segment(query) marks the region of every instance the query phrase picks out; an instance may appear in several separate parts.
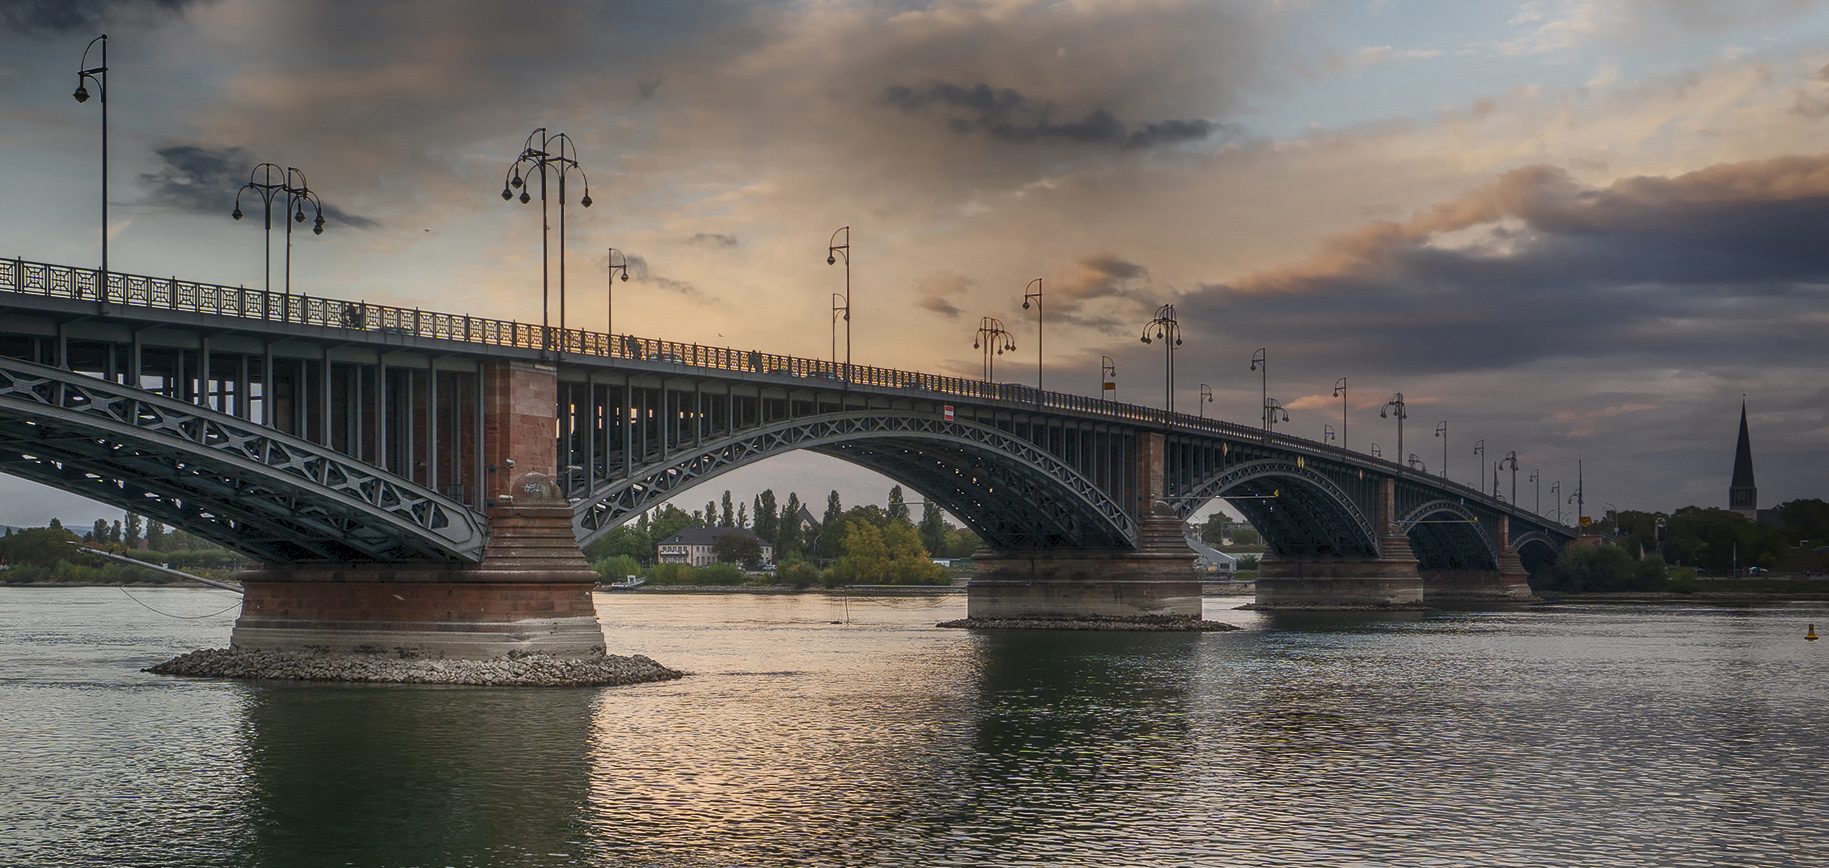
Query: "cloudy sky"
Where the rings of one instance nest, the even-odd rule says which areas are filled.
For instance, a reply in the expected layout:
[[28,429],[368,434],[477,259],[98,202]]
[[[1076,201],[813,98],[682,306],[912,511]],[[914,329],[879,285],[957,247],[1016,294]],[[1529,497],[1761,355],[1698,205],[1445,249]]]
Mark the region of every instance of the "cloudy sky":
[[[1120,399],[1163,402],[1162,356],[1137,338],[1158,304],[1174,303],[1184,330],[1176,403],[1190,411],[1203,382],[1215,392],[1207,414],[1255,424],[1260,399],[1252,353],[1267,348],[1270,393],[1291,410],[1283,430],[1316,438],[1341,419],[1332,384],[1350,378],[1349,446],[1396,454],[1396,426],[1375,411],[1395,391],[1410,402],[1405,449],[1441,470],[1437,422],[1449,422],[1451,476],[1477,476],[1476,439],[1572,489],[1577,459],[1585,462],[1590,503],[1652,509],[1724,504],[1741,395],[1750,408],[1763,505],[1829,493],[1829,0],[1237,0],[563,3],[442,0],[0,0],[0,256],[97,265],[99,110],[69,98],[83,45],[104,28],[110,35],[114,269],[258,286],[263,269],[258,224],[228,219],[234,192],[261,160],[299,167],[332,210],[326,233],[295,245],[294,286],[305,292],[537,320],[540,239],[534,210],[499,198],[505,168],[535,126],[568,132],[590,179],[594,208],[569,212],[570,322],[602,326],[606,247],[628,251],[634,279],[618,286],[617,331],[815,356],[830,353],[829,302],[844,276],[824,263],[831,232],[853,226],[856,361],[975,376],[977,318],[1001,316],[1019,347],[998,366],[998,379],[1034,382],[1036,320],[1020,306],[1029,279],[1044,278],[1048,387],[1093,392],[1101,354],[1116,359]],[[733,488],[844,488],[851,499],[880,497],[878,480],[811,457],[783,459],[728,478]],[[0,523],[34,523],[89,508],[7,481]]]

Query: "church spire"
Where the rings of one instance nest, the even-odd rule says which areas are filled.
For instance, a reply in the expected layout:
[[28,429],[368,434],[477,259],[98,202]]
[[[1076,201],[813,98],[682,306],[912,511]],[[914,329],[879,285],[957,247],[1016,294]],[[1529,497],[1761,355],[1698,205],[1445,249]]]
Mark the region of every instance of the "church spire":
[[1742,514],[1757,522],[1757,492],[1754,474],[1745,403],[1743,398],[1738,439],[1732,478],[1729,491],[1729,510]]

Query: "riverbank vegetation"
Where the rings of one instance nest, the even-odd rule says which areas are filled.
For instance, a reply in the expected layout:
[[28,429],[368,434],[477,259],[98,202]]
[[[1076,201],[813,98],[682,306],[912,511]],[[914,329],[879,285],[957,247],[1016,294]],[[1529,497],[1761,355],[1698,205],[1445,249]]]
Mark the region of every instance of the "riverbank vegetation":
[[166,584],[177,580],[159,573],[82,555],[84,546],[212,578],[227,579],[243,566],[242,556],[181,530],[169,530],[160,524],[130,513],[111,524],[98,519],[89,531],[79,536],[54,518],[46,528],[9,528],[0,539],[0,584],[110,584],[131,583]]
[[1595,526],[1614,533],[1613,544],[1569,546],[1553,562],[1540,567],[1529,580],[1535,590],[1580,593],[1648,592],[1829,593],[1829,582],[1823,581],[1825,555],[1829,555],[1829,501],[1810,499],[1783,503],[1760,523],[1734,512],[1717,508],[1685,507],[1668,514],[1626,510],[1604,513]]

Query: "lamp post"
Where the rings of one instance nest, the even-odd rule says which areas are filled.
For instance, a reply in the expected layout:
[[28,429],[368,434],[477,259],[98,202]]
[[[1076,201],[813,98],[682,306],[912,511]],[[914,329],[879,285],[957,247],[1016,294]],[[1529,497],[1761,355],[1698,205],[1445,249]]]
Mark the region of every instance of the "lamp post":
[[1383,457],[1380,448],[1377,443],[1374,442],[1370,444],[1372,457],[1376,458]]
[[[1043,363],[1042,350],[1043,328],[1042,302],[1043,296],[1043,279],[1039,277],[1029,282],[1025,289],[1023,309],[1029,309],[1031,300],[1034,304],[1037,314],[1037,402],[1040,406],[1043,377]],[[1034,287],[1034,292],[1028,292],[1028,287]]]
[[1398,421],[1398,453],[1400,457],[1404,455],[1403,442],[1403,423],[1407,416],[1407,410],[1403,394],[1399,392],[1394,394],[1382,407],[1380,413],[1380,418],[1388,418],[1393,413]]
[[1152,320],[1145,324],[1141,338],[1142,343],[1149,344],[1153,342],[1150,333],[1154,328],[1156,340],[1163,340],[1165,347],[1165,386],[1166,408],[1171,414],[1174,410],[1174,351],[1182,342],[1180,335],[1178,321],[1175,316],[1173,303],[1160,306]]
[[[613,305],[615,278],[620,269],[622,281],[627,282],[629,278],[626,254],[615,248],[608,248],[607,257],[608,264],[607,281],[607,298],[606,339],[611,342],[611,352],[613,352],[615,332],[613,326]],[[616,261],[619,256],[623,259],[620,265]]]
[[[79,103],[87,102],[90,95],[86,87],[87,82],[94,81],[97,85],[102,115],[101,239],[101,264],[96,289],[98,302],[109,301],[108,214],[108,129],[106,83],[107,65],[106,58],[107,36],[105,32],[92,40],[85,49],[78,71],[78,85],[72,96]],[[99,65],[92,67],[88,66],[89,51],[99,43],[101,47]]]
[[1477,483],[1484,479],[1486,463],[1485,460],[1485,447],[1484,440],[1482,439],[1476,442],[1473,449],[1473,453],[1481,458],[1481,465],[1480,476],[1474,481]]
[[1198,414],[1200,418],[1204,418],[1204,405],[1213,402],[1213,393],[1209,385],[1202,383],[1199,387],[1199,399],[1197,403]]
[[1509,451],[1505,457],[1501,459],[1500,465],[1505,465],[1508,461],[1511,472],[1511,495],[1510,502],[1515,504],[1517,502],[1516,479],[1518,468],[1517,456],[1515,451]]
[[1426,474],[1426,466],[1422,460],[1415,453],[1411,453],[1408,458],[1408,466],[1412,469],[1416,470],[1421,473]]
[[1553,482],[1551,488],[1553,499],[1556,503],[1557,512],[1556,517],[1557,524],[1561,525],[1563,521],[1562,514],[1562,502],[1560,497],[1561,489],[1559,480]]
[[1269,426],[1267,385],[1267,348],[1260,348],[1254,353],[1249,370],[1261,372],[1261,404],[1265,409],[1264,423],[1267,430]]
[[1343,454],[1347,451],[1346,433],[1347,429],[1347,377],[1340,377],[1334,387],[1333,395],[1342,399],[1342,425],[1339,432],[1339,439]]
[[1539,469],[1533,469],[1532,473],[1529,475],[1528,480],[1534,482],[1535,492],[1535,506],[1534,513],[1540,514],[1541,498],[1541,492],[1540,473]]
[[566,133],[549,134],[545,127],[534,129],[525,142],[522,151],[512,164],[501,195],[505,201],[515,198],[510,188],[522,190],[518,200],[527,205],[531,199],[522,172],[524,166],[529,176],[538,171],[542,213],[542,350],[550,350],[548,228],[547,210],[549,170],[558,180],[560,253],[559,257],[560,331],[565,330],[565,183],[569,172],[576,171],[584,178],[584,193],[579,204],[588,209],[592,203],[586,175],[578,161],[576,148]]
[[1281,421],[1289,422],[1289,416],[1286,409],[1274,398],[1266,397],[1263,409],[1263,422],[1267,433],[1274,433],[1274,425],[1280,416]]
[[1110,393],[1109,399],[1115,400],[1116,385],[1115,378],[1116,373],[1115,364],[1112,357],[1101,355],[1101,397],[1107,397],[1105,393]]
[[263,246],[265,251],[265,290],[270,293],[270,250],[271,216],[274,200],[283,196],[282,220],[286,223],[282,319],[289,319],[291,230],[293,223],[304,222],[303,203],[313,204],[316,217],[313,227],[314,234],[321,235],[325,224],[320,202],[314,192],[310,190],[303,172],[295,168],[282,168],[270,162],[257,165],[251,172],[249,182],[238,191],[231,217],[238,221],[245,216],[239,205],[242,193],[252,192],[263,200],[263,225],[266,235]]
[[1330,443],[1336,441],[1336,433],[1331,425],[1324,425],[1324,443]]
[[981,319],[972,347],[983,350],[982,369],[983,380],[994,384],[994,358],[1007,350],[1014,350],[1013,336],[1006,330],[998,318],[984,315]]
[[[834,231],[829,240],[827,264],[832,266],[838,262],[838,257],[842,255],[845,271],[845,290],[841,297],[835,293],[834,346],[834,362],[836,365],[836,334],[837,312],[842,311],[846,334],[846,350],[843,382],[848,384],[851,379],[851,310],[850,297],[852,289],[851,280],[851,231],[848,225]],[[844,236],[843,243],[838,242],[840,233]]]
[[1446,481],[1448,477],[1448,422],[1445,420],[1440,422],[1435,430],[1435,436],[1443,439],[1443,454],[1442,475]]

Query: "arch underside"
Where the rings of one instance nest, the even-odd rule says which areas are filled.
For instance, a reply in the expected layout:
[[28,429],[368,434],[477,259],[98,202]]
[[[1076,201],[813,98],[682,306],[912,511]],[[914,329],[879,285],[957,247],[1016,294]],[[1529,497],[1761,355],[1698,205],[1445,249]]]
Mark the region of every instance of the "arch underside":
[[1135,547],[1135,522],[1117,501],[1073,468],[1041,448],[995,428],[912,413],[835,414],[780,423],[709,443],[694,452],[637,470],[631,478],[602,484],[575,507],[580,542],[587,544],[624,521],[720,474],[786,452],[804,449],[835,457],[881,473],[921,493],[968,524],[992,548],[1054,547],[1065,548]]
[[1533,575],[1548,569],[1554,562],[1559,552],[1557,545],[1546,534],[1532,531],[1514,539],[1513,544],[1525,569]]
[[1233,466],[1201,483],[1174,504],[1178,514],[1185,518],[1216,497],[1227,499],[1262,535],[1266,544],[1278,556],[1325,556],[1372,557],[1377,555],[1376,535],[1369,519],[1347,492],[1325,476],[1291,461],[1268,459]]
[[484,535],[482,520],[463,505],[333,451],[232,416],[126,386],[59,369],[0,359],[0,472],[46,484],[180,528],[211,541],[271,563],[310,561],[480,561]]
[[1466,507],[1452,501],[1438,500],[1423,504],[1401,520],[1398,525],[1408,534],[1420,570],[1495,570],[1499,569],[1497,553],[1478,516]]

